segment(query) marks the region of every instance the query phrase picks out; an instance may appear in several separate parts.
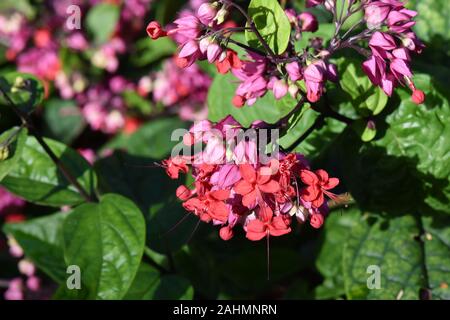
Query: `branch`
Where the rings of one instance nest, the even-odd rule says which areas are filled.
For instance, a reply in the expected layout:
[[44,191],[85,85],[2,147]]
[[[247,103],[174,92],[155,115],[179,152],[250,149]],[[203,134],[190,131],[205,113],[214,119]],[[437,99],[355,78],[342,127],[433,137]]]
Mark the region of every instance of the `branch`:
[[21,120],[23,124],[36,139],[41,146],[55,164],[63,174],[68,181],[73,185],[84,199],[88,202],[92,202],[94,201],[86,190],[81,186],[77,180],[69,171],[61,161],[55,154],[48,145],[43,138],[38,132],[34,126],[30,118],[27,113],[21,111],[15,104],[6,92],[0,86],[0,91],[7,101],[11,108]]

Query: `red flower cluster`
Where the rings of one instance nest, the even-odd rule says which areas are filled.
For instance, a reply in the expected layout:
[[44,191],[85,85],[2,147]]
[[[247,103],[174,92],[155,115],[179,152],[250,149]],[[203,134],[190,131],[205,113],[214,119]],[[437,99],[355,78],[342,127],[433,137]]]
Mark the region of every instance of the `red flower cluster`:
[[187,173],[189,169],[195,181],[192,187],[181,185],[176,192],[177,197],[183,201],[184,208],[195,215],[202,221],[221,226],[220,237],[225,240],[232,239],[234,226],[242,225],[248,239],[256,241],[270,235],[280,236],[291,232],[291,223],[294,215],[301,224],[308,219],[315,229],[321,226],[328,211],[325,195],[333,199],[334,194],[329,191],[339,184],[338,178],[332,178],[323,170],[312,171],[304,157],[297,153],[278,153],[265,159],[264,163],[258,159],[257,142],[250,139],[239,141],[238,132],[243,129],[231,116],[216,124],[206,121],[195,124],[183,138],[184,144],[190,146],[199,143],[203,144],[203,151],[191,156],[175,156],[162,162],[167,174],[173,179],[177,179],[180,172]]

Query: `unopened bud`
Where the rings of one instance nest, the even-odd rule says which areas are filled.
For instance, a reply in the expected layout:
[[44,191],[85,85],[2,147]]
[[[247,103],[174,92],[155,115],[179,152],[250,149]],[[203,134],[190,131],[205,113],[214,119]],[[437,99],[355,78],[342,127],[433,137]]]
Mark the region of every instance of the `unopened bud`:
[[411,97],[413,102],[418,105],[423,104],[425,100],[425,95],[423,91],[418,89],[417,89],[413,91],[412,97]]
[[295,99],[297,95],[299,90],[298,86],[294,84],[290,84],[288,90],[291,96]]

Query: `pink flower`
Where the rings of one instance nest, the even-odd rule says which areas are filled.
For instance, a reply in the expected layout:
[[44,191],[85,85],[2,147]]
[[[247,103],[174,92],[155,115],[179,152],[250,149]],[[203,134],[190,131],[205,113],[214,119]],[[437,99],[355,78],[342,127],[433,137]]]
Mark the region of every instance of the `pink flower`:
[[286,71],[288,72],[289,78],[291,81],[295,81],[294,82],[299,80],[303,78],[302,77],[301,69],[298,62],[291,62],[287,64],[286,65]]
[[315,16],[311,13],[307,12],[304,12],[300,14],[299,13],[298,18],[301,23],[300,31],[304,32],[316,32],[318,29],[318,22]]
[[211,26],[215,17],[217,13],[216,9],[212,4],[208,3],[203,3],[199,8],[197,12],[197,16],[201,23],[205,25]]

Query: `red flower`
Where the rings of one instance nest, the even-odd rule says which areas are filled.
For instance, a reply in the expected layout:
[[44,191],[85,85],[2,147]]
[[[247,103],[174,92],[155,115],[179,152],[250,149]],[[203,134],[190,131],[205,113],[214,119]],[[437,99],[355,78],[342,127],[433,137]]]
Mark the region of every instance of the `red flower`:
[[219,61],[220,59],[215,62],[218,72],[222,74],[226,74],[231,68],[235,69],[239,69],[242,67],[242,63],[237,54],[234,50],[228,49],[226,53],[226,58],[221,61]]
[[242,204],[249,208],[253,208],[257,202],[263,202],[262,193],[267,193],[272,194],[278,192],[280,189],[279,183],[275,180],[273,180],[271,174],[265,174],[264,170],[268,171],[271,169],[262,167],[257,172],[252,165],[248,164],[242,164],[238,166],[243,179],[236,183],[234,189],[236,193],[243,196]]
[[154,40],[158,39],[158,38],[166,36],[168,34],[163,29],[159,23],[155,21],[153,21],[149,23],[146,29],[148,35]]
[[166,172],[170,178],[174,179],[178,179],[180,171],[184,173],[188,173],[189,169],[184,159],[180,157],[175,157],[165,160],[164,159],[162,163],[165,168],[166,168]]
[[300,191],[301,197],[304,201],[311,202],[313,206],[317,208],[321,206],[324,202],[324,194],[328,195],[332,199],[335,195],[328,191],[326,191],[335,188],[339,183],[339,178],[330,178],[327,172],[323,170],[318,170],[314,172],[307,170],[300,170],[300,177],[303,183],[305,183],[307,186]]
[[282,216],[277,216],[273,217],[272,209],[268,206],[266,206],[264,211],[266,211],[264,215],[263,215],[258,219],[251,220],[247,225],[247,230],[246,237],[250,240],[254,241],[258,241],[269,235],[274,236],[281,236],[290,232],[291,229],[286,223]]
[[228,199],[230,192],[229,190],[217,190],[208,192],[203,196],[201,196],[187,200],[183,205],[187,210],[192,212],[198,216],[203,221],[208,222],[214,219],[224,223],[228,220],[229,211],[224,201]]

